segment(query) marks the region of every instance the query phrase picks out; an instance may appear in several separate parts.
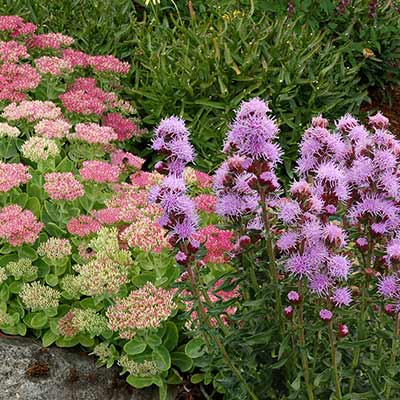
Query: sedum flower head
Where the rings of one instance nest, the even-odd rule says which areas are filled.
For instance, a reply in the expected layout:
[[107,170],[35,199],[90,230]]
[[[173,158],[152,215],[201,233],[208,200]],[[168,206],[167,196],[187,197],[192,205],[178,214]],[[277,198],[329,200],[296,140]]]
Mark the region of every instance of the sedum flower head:
[[5,137],[15,138],[19,136],[20,134],[20,130],[16,127],[14,127],[6,123],[2,122],[1,124],[0,122],[0,138]]
[[9,276],[13,276],[17,280],[24,278],[24,280],[32,280],[36,278],[38,270],[36,266],[32,265],[32,261],[27,258],[21,258],[17,261],[13,261],[8,263],[5,268]]
[[173,300],[174,294],[172,290],[168,290],[161,288],[156,288],[152,283],[148,283],[140,289],[132,291],[128,297],[121,299],[113,306],[109,307],[106,314],[109,321],[109,328],[114,331],[118,331],[121,338],[132,338],[138,329],[144,329],[155,328],[159,326],[161,322],[167,319],[175,308],[175,304]]
[[90,354],[93,354],[97,356],[101,362],[106,363],[109,358],[113,357],[113,352],[110,346],[106,342],[102,342],[95,346],[92,353]]
[[140,377],[149,377],[159,375],[160,371],[157,367],[154,361],[150,361],[146,360],[140,363],[129,359],[127,355],[122,355],[118,363],[124,370],[128,372],[132,375]]
[[53,140],[47,138],[35,136],[25,142],[22,147],[22,153],[24,157],[34,162],[38,162],[42,160],[46,160],[50,157],[56,157],[60,152],[57,145]]
[[60,292],[59,291],[48,286],[43,285],[38,280],[33,282],[24,284],[22,290],[19,295],[25,307],[34,312],[36,311],[45,310],[52,308],[58,307],[59,303]]
[[71,255],[72,248],[70,243],[68,239],[62,239],[51,237],[45,243],[41,243],[38,249],[37,248],[37,253],[42,257],[46,256],[48,258],[52,260],[56,260],[61,259],[70,255]]
[[14,324],[14,321],[12,317],[6,312],[2,310],[0,310],[0,326],[6,325],[4,326],[9,326]]
[[6,280],[8,276],[7,277],[6,269],[4,268],[0,268],[0,285]]
[[93,336],[101,335],[101,334],[107,327],[107,322],[105,317],[99,314],[93,309],[88,309],[72,308],[64,317],[60,319],[58,327],[61,334],[65,336],[73,336],[78,333],[85,332]]
[[70,274],[66,274],[62,279],[60,283],[62,289],[74,297],[80,297],[80,296],[82,289],[82,278],[79,276]]

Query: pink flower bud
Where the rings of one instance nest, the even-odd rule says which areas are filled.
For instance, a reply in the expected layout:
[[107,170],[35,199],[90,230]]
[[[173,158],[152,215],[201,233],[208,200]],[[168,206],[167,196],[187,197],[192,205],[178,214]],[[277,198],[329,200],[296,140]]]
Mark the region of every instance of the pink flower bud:
[[332,320],[333,316],[332,312],[331,311],[326,309],[322,309],[319,313],[319,316],[322,321],[326,322],[330,322]]
[[287,296],[288,300],[293,304],[298,304],[302,301],[301,296],[298,292],[294,291],[290,291]]
[[388,315],[393,315],[395,312],[395,306],[392,304],[386,304],[384,307],[384,312]]
[[348,335],[349,331],[348,327],[346,326],[348,325],[343,324],[339,324],[338,327],[338,335],[341,337],[346,337]]
[[187,265],[189,258],[186,254],[181,251],[180,251],[176,254],[175,258],[178,264],[183,265]]
[[248,235],[244,235],[240,237],[238,241],[238,245],[242,248],[244,248],[248,247],[251,243],[251,239]]
[[292,306],[288,306],[284,308],[284,315],[287,319],[291,319],[293,316],[293,308]]

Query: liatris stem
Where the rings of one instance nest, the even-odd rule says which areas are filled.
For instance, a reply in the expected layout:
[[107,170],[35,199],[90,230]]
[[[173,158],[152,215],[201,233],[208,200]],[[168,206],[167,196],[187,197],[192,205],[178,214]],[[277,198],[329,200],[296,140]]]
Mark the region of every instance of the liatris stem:
[[340,382],[340,378],[338,373],[336,357],[336,339],[333,330],[333,321],[331,320],[328,325],[329,335],[330,344],[331,348],[332,367],[333,377],[335,383],[336,393],[336,398],[339,400],[343,399],[342,398]]
[[269,259],[269,263],[273,286],[275,298],[275,307],[276,315],[279,320],[280,334],[282,338],[284,334],[284,324],[282,310],[282,304],[280,295],[279,284],[278,272],[275,259],[274,248],[270,230],[271,229],[270,222],[270,217],[266,207],[266,198],[265,193],[261,193],[261,200],[262,214],[265,231],[265,236],[267,248],[267,252]]
[[[304,376],[308,398],[310,400],[314,400],[314,397],[312,385],[310,381],[310,377],[308,361],[305,342],[304,324],[303,311],[303,303],[302,300],[299,304],[298,311],[299,336],[300,347],[300,351]],[[298,284],[299,292],[302,298],[304,298],[302,281],[300,279]]]
[[[214,341],[222,355],[225,361],[239,381],[242,383],[249,395],[252,400],[259,400],[252,390],[248,385],[238,368],[234,364],[231,359],[223,344],[218,336],[214,334],[212,324],[201,303],[201,294],[196,284],[195,273],[193,269],[189,263],[187,267],[189,277],[192,291],[196,298],[199,304],[198,309],[200,317],[204,325],[207,325],[208,329],[208,334],[213,341]],[[206,334],[203,330],[203,335],[207,344],[210,351],[210,342]]]
[[[394,332],[393,334],[392,345],[390,363],[390,368],[393,368],[395,365],[397,353],[397,342],[399,339],[399,316],[396,312],[395,317]],[[390,399],[391,391],[391,384],[387,382],[385,393],[385,398],[388,400]]]
[[[361,289],[361,315],[358,321],[357,327],[357,331],[359,336],[359,340],[363,340],[365,337],[365,325],[367,309],[368,284],[368,280],[365,280]],[[357,367],[358,367],[361,350],[361,346],[357,346],[354,351],[352,363],[352,368],[353,372],[350,380],[349,389],[349,393],[352,393],[355,381],[356,371]],[[367,257],[363,257],[365,268],[369,268],[371,259],[370,252],[371,254],[371,249]]]

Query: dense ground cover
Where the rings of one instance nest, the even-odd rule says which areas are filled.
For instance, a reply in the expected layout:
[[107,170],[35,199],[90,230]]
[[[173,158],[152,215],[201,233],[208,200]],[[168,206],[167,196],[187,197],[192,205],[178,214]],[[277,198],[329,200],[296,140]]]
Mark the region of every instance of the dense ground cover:
[[[369,117],[367,126],[348,114],[333,123],[318,113],[323,111],[332,116],[359,107],[368,83],[376,87],[396,80],[395,50],[384,56],[389,46],[396,46],[391,29],[396,26],[396,9],[370,9],[352,24],[352,30],[333,35],[366,4],[356,1],[333,12],[298,6],[298,21],[271,2],[268,11],[276,13],[274,21],[249,5],[248,12],[222,9],[166,5],[151,12],[131,4],[119,15],[129,35],[134,27],[138,45],[132,66],[112,56],[99,56],[75,50],[72,37],[49,32],[17,17],[0,17],[1,50],[0,207],[0,327],[4,333],[36,336],[46,345],[82,346],[99,357],[99,365],[120,365],[129,383],[139,388],[156,384],[165,399],[168,386],[190,379],[206,397],[287,399],[302,398],[392,398],[396,390],[399,323],[398,237],[399,225],[399,143],[389,130],[389,121],[381,113]],[[393,26],[374,25],[367,36],[379,33],[381,61],[375,55],[359,53],[364,41],[346,44],[345,33],[360,34],[354,27],[377,18],[382,11]],[[176,79],[185,72],[167,62],[179,58],[184,71],[193,66],[192,54],[200,61],[205,53],[214,57],[199,75],[187,71],[190,83]],[[205,99],[195,87],[217,71],[214,82],[200,89],[213,96],[226,90],[227,99]],[[191,169],[196,162],[195,147],[203,168],[213,166],[226,157],[213,176]],[[94,9],[107,27],[117,9],[110,2],[107,17],[101,9]],[[257,60],[263,57],[268,75],[257,75]],[[174,112],[188,118],[191,128],[211,129],[190,132],[183,119],[169,115]],[[42,8],[34,2],[19,11],[34,14]],[[223,151],[209,162],[208,156],[224,141]],[[149,134],[141,128],[143,119],[151,130],[151,151],[148,147]],[[325,33],[318,33],[327,17],[333,23]],[[258,98],[247,99],[252,93],[272,98],[268,103]],[[177,107],[178,84],[186,91]],[[100,34],[99,25],[87,23],[93,34]],[[141,170],[158,159],[153,172]],[[196,35],[208,36],[212,43],[198,41]],[[213,22],[205,31],[205,15]],[[309,17],[311,26],[298,28]],[[130,24],[131,12],[135,12],[135,24]],[[118,41],[110,46],[130,47]],[[137,156],[150,153],[151,161]],[[295,151],[301,136],[299,158]],[[310,74],[307,79],[298,79],[302,73]],[[388,73],[377,75],[376,67]],[[235,118],[227,117],[235,107]],[[141,113],[138,117],[131,98]]]
[[[159,6],[143,7],[143,2],[86,0],[82,2],[5,0],[0,7],[2,13],[18,13],[43,27],[73,35],[79,48],[89,53],[112,54],[132,64],[127,90],[146,126],[151,127],[161,118],[174,114],[183,116],[193,132],[193,142],[198,153],[197,163],[204,172],[215,168],[221,159],[220,150],[227,123],[242,100],[255,96],[269,98],[281,125],[280,143],[285,150],[285,174],[290,176],[295,158],[299,139],[304,127],[315,113],[324,112],[327,117],[334,119],[349,111],[357,112],[362,102],[368,100],[368,88],[374,86],[381,87],[399,78],[398,68],[393,68],[399,57],[399,21],[394,2],[383,2],[371,13],[368,0],[357,0],[341,2],[335,0],[313,1],[252,1],[191,2],[197,17],[191,18],[187,1],[172,2],[163,0]],[[147,148],[142,146],[142,156],[148,156]],[[287,8],[289,3],[294,3],[293,13]]]

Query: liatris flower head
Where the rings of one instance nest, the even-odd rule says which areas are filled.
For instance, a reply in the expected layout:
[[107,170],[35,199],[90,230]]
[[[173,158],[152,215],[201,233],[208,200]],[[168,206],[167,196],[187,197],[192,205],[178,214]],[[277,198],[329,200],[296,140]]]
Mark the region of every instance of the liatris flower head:
[[369,246],[368,241],[368,239],[364,237],[359,237],[361,238],[357,238],[355,242],[356,246],[359,250],[363,252],[367,251]]
[[302,299],[300,294],[298,292],[294,291],[290,291],[287,296],[288,300],[293,304],[297,304],[301,302]]
[[329,258],[327,262],[328,270],[329,275],[334,278],[337,279],[347,280],[349,273],[351,269],[351,264],[347,257],[339,255],[334,255],[330,257]]
[[291,231],[287,231],[280,236],[276,243],[277,248],[281,251],[284,252],[289,252],[294,249],[298,241],[299,237],[297,232]]
[[391,316],[395,314],[396,310],[396,306],[393,304],[385,304],[384,309],[384,311],[386,314]]
[[326,309],[322,309],[321,311],[320,309],[319,315],[320,319],[325,322],[330,322],[332,320],[333,316],[332,312]]
[[369,124],[375,129],[382,129],[384,130],[388,128],[389,126],[389,119],[384,116],[381,112],[378,112],[378,113],[372,116],[369,116]]
[[398,298],[400,294],[400,282],[398,277],[394,275],[389,275],[382,278],[378,281],[378,293],[383,297],[386,299],[391,298]]
[[28,182],[32,177],[28,172],[28,167],[22,164],[12,163],[4,163],[0,161],[0,192],[7,192],[14,188],[19,186],[20,184],[24,184]]
[[331,301],[336,307],[349,306],[352,300],[352,296],[351,291],[349,288],[337,288],[331,297]]
[[172,116],[172,117],[162,120],[156,129],[152,145],[153,149],[166,155],[166,161],[168,166],[167,170],[169,174],[173,174],[177,176],[182,176],[186,164],[194,161],[194,151],[192,146],[189,141],[189,132],[185,125],[184,121],[178,117]]
[[33,244],[38,237],[40,232],[44,226],[41,222],[38,222],[34,214],[29,210],[24,210],[18,205],[12,204],[2,209],[0,213],[0,237],[8,242],[13,246],[19,246],[25,243],[29,244]]
[[399,263],[400,261],[400,240],[399,238],[395,238],[390,241],[387,246],[386,251],[387,256],[389,260],[393,263]]
[[9,276],[13,276],[16,280],[20,280],[29,281],[36,279],[38,271],[37,266],[33,265],[31,260],[27,258],[21,258],[17,261],[13,261],[8,263],[5,268],[6,271]]
[[341,227],[334,223],[330,223],[326,225],[325,225],[323,229],[323,236],[325,240],[325,241],[328,245],[332,245],[340,248],[345,246],[346,244],[346,233]]
[[120,167],[109,163],[104,161],[92,160],[84,161],[81,169],[79,170],[80,174],[84,180],[91,180],[100,183],[107,183],[118,182],[121,171]]
[[348,133],[349,132],[354,128],[360,125],[358,121],[354,117],[349,114],[346,114],[337,121],[336,124],[337,129],[344,133]]
[[24,143],[22,147],[22,153],[24,157],[36,163],[40,161],[47,160],[48,158],[55,157],[60,153],[60,151],[57,145],[53,140],[49,139],[43,137],[33,136]]
[[48,286],[46,286],[37,281],[32,282],[24,284],[21,291],[19,295],[22,301],[26,308],[33,312],[37,311],[46,310],[58,307],[60,295],[59,291]]
[[47,193],[51,199],[58,200],[64,200],[71,201],[83,196],[85,193],[83,185],[77,180],[71,172],[54,172],[45,174],[45,181],[44,188]]
[[42,257],[46,257],[51,260],[55,260],[62,259],[70,255],[71,255],[72,249],[71,245],[68,239],[63,239],[52,237],[45,242],[40,244],[36,252]]
[[139,289],[133,291],[125,298],[119,299],[114,306],[109,307],[106,314],[108,318],[110,329],[119,333],[120,338],[125,339],[129,339],[135,336],[137,330],[142,329],[153,329],[158,327],[162,322],[168,318],[176,307],[174,300],[173,302],[174,291],[161,288],[156,288],[152,283],[148,283]]

